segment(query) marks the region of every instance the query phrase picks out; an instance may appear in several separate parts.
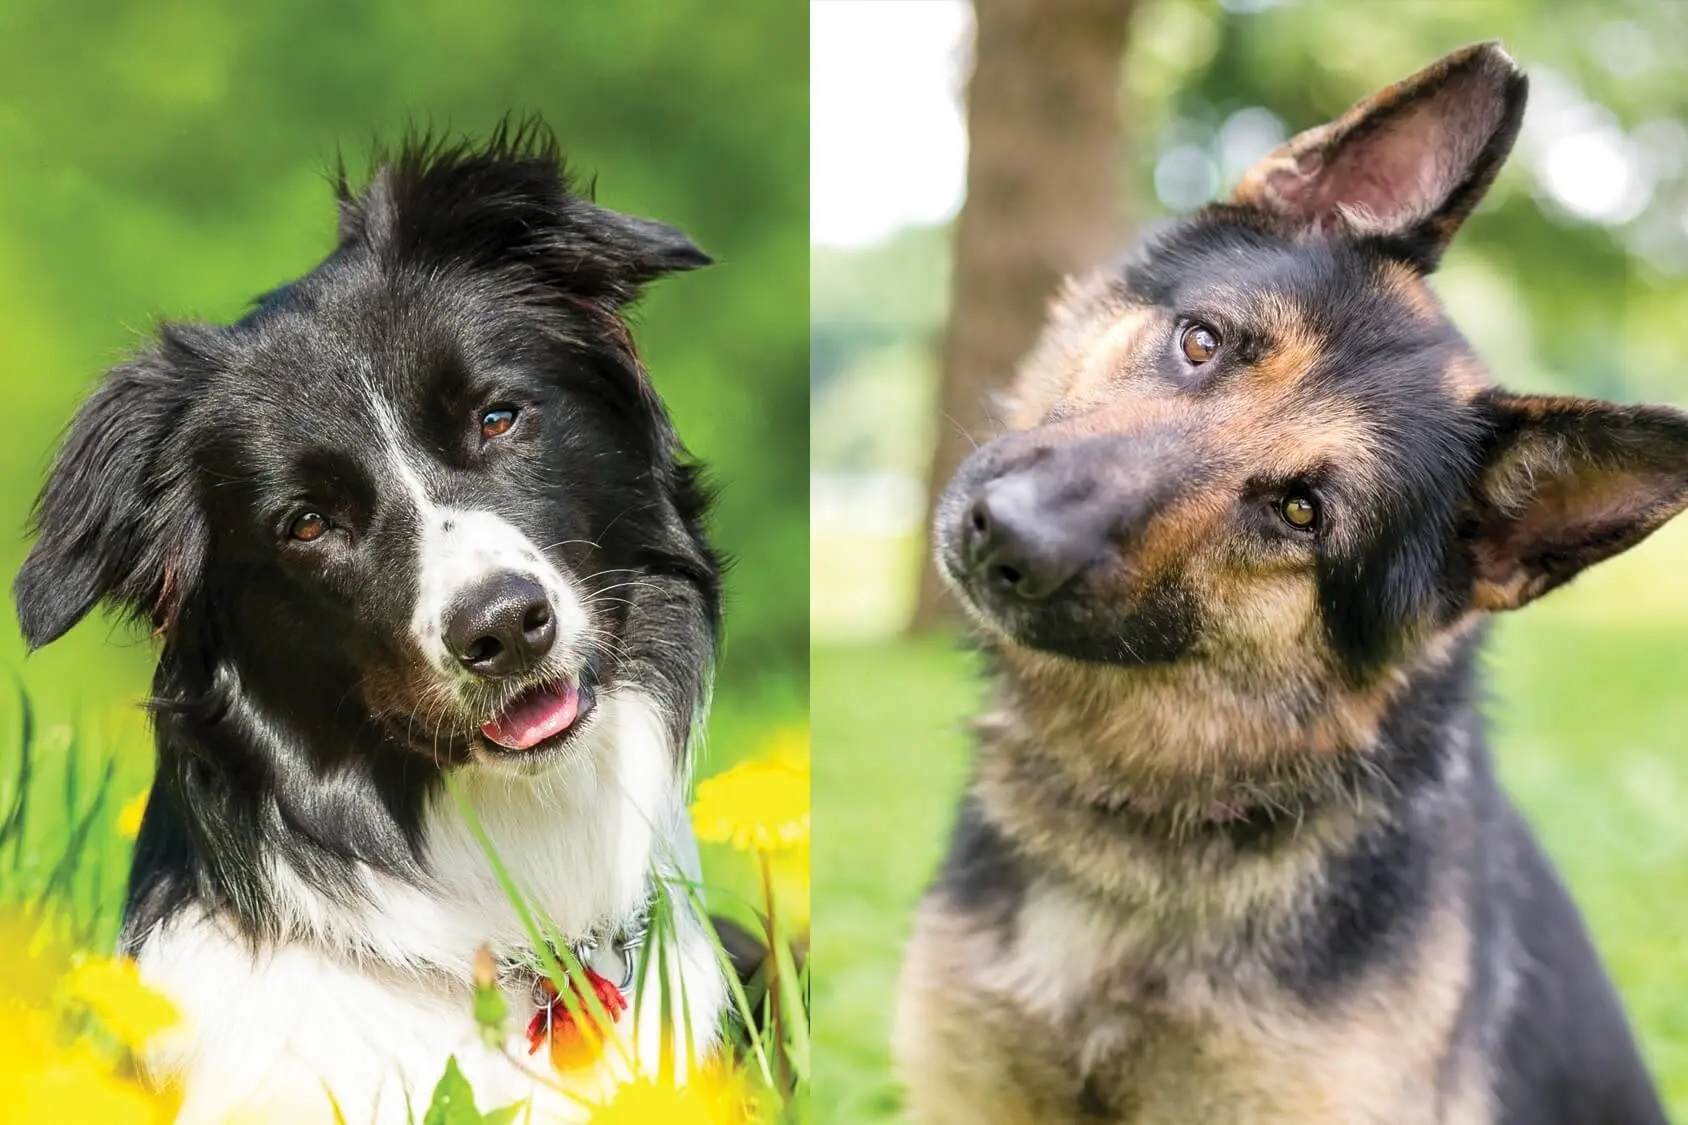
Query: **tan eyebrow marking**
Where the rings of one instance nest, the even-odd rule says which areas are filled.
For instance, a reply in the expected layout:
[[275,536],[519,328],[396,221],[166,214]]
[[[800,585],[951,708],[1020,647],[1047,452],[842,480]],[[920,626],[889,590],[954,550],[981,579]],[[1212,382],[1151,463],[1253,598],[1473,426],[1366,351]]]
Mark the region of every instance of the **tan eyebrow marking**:
[[1400,263],[1392,261],[1384,261],[1383,274],[1387,286],[1420,321],[1433,321],[1441,314],[1439,304],[1433,292],[1415,271]]
[[1294,304],[1274,295],[1263,302],[1261,311],[1266,335],[1270,342],[1268,352],[1253,365],[1259,381],[1269,386],[1288,387],[1303,378],[1323,357],[1323,350],[1317,337],[1301,312]]

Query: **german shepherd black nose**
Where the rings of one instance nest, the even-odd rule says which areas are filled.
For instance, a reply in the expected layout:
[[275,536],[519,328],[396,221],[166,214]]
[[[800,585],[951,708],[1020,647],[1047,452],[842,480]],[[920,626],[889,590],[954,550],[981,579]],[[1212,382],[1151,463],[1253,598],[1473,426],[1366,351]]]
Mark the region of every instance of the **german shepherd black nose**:
[[1047,497],[1047,476],[1034,469],[989,482],[971,507],[963,534],[970,573],[978,586],[1007,597],[1030,601],[1042,600],[1066,584],[1102,549],[1105,539],[1104,519],[1076,517],[1070,509],[1088,510],[1092,517],[1102,514],[1093,489],[1071,504],[1050,503]]
[[1087,570],[1127,548],[1157,509],[1172,443],[1152,433],[1093,437],[1068,444],[1015,449],[1012,436],[1001,450],[992,445],[980,451],[983,472],[963,473],[958,483],[963,493],[962,518],[954,534],[960,547],[962,578],[976,596],[1006,605],[1042,602],[1075,583]]

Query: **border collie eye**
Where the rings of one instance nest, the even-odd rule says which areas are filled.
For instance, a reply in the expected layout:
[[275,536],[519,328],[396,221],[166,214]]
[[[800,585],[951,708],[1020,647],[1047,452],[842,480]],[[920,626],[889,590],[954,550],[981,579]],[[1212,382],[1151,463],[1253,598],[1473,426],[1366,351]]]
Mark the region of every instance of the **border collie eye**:
[[315,512],[306,512],[296,517],[290,525],[288,531],[289,537],[296,541],[308,543],[318,540],[326,533],[330,525],[325,516]]
[[1279,503],[1279,513],[1286,523],[1299,530],[1308,530],[1313,528],[1319,520],[1319,509],[1315,500],[1308,494],[1301,492],[1295,492],[1286,495]]
[[1200,365],[1210,360],[1216,353],[1220,345],[1217,335],[1205,325],[1196,323],[1185,326],[1179,335],[1179,348],[1185,360],[1194,365]]
[[483,440],[488,440],[502,435],[513,427],[518,412],[511,408],[497,408],[486,411],[481,418],[480,433]]

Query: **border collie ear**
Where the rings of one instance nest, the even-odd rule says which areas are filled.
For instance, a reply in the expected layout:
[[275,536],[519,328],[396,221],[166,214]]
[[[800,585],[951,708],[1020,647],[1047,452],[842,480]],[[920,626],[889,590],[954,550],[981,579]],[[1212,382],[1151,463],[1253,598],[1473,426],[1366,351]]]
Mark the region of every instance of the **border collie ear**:
[[553,134],[537,119],[502,123],[481,144],[413,134],[394,153],[378,157],[379,169],[360,193],[348,188],[343,167],[337,176],[340,245],[365,245],[379,253],[446,264],[470,264],[493,270],[520,265],[536,272],[547,286],[576,297],[619,306],[636,299],[642,286],[668,273],[705,266],[712,260],[683,232],[667,224],[614,212],[592,202],[590,187],[574,184]]
[[1448,243],[1487,190],[1511,149],[1524,116],[1528,81],[1497,42],[1463,47],[1414,75],[1359,102],[1335,121],[1299,134],[1269,154],[1246,173],[1228,200],[1235,205],[1264,210],[1303,228],[1346,230],[1352,237],[1373,239],[1386,251],[1428,273],[1435,268]]
[[1517,396],[1493,390],[1484,395],[1492,420],[1490,445],[1476,495],[1470,548],[1473,568],[1472,605],[1485,611],[1518,608],[1566,581],[1584,569],[1633,546],[1688,506],[1688,415],[1666,407],[1616,405],[1595,400],[1555,396]]
[[16,577],[13,588],[19,622],[32,651],[60,637],[107,597],[137,616],[149,617],[161,628],[173,623],[182,593],[197,568],[199,544],[197,509],[185,501],[185,481],[158,471],[157,458],[187,401],[182,378],[165,356],[166,347],[113,369],[71,422],[31,519],[37,538]]
[[634,285],[644,285],[668,273],[691,270],[712,264],[713,259],[686,234],[676,227],[653,220],[615,212],[591,203],[580,203],[590,214],[590,220],[582,224],[588,237],[601,241],[606,258]]

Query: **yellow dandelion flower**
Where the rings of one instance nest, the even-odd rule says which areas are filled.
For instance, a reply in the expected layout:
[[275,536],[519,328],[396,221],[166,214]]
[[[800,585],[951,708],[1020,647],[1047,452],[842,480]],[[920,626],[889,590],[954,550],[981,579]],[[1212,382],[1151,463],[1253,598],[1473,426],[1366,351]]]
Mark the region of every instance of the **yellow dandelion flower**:
[[161,1125],[174,1119],[180,1102],[174,1093],[154,1093],[130,1077],[112,1043],[78,1035],[82,1025],[65,1021],[66,1005],[74,1003],[96,1011],[116,1036],[129,1046],[142,1040],[162,1023],[174,1021],[174,1010],[142,987],[131,963],[100,960],[77,965],[53,918],[24,912],[0,913],[0,1108],[0,1118],[23,1125],[92,1121],[107,1125]]
[[14,1001],[0,1008],[0,1102],[5,1120],[20,1125],[58,1125],[65,1122],[99,1121],[104,1125],[162,1125],[174,1119],[180,1104],[173,1094],[155,1093],[119,1075],[111,1060],[85,1040],[67,1041],[62,1035],[56,1017],[44,1009],[26,1007]]
[[746,762],[699,783],[692,812],[696,833],[704,842],[729,843],[738,850],[772,854],[806,847],[810,833],[810,768],[806,750],[806,738],[787,734],[776,741],[774,751],[762,759]]
[[619,1085],[610,1100],[595,1109],[590,1119],[591,1125],[748,1125],[759,1120],[755,1099],[742,1075],[725,1067],[713,1066],[701,1072],[683,1086],[642,1077]]
[[69,999],[92,1010],[112,1033],[128,1048],[137,1049],[149,1039],[179,1022],[179,1014],[174,1004],[142,983],[135,961],[127,958],[91,958],[74,967],[66,981],[66,994]]
[[174,1118],[175,1107],[171,1099],[164,1098],[118,1076],[105,1059],[83,1041],[51,1053],[34,1068],[15,1076],[14,1100],[9,1100],[7,1120],[22,1125],[61,1125],[66,1122],[99,1122],[103,1125],[163,1125]]
[[54,1025],[45,1013],[12,1002],[0,1008],[0,1105],[12,1106],[19,1103],[29,1076],[46,1068],[52,1058]]
[[120,836],[130,839],[134,838],[138,835],[151,790],[142,790],[123,805],[116,816],[116,829]]

